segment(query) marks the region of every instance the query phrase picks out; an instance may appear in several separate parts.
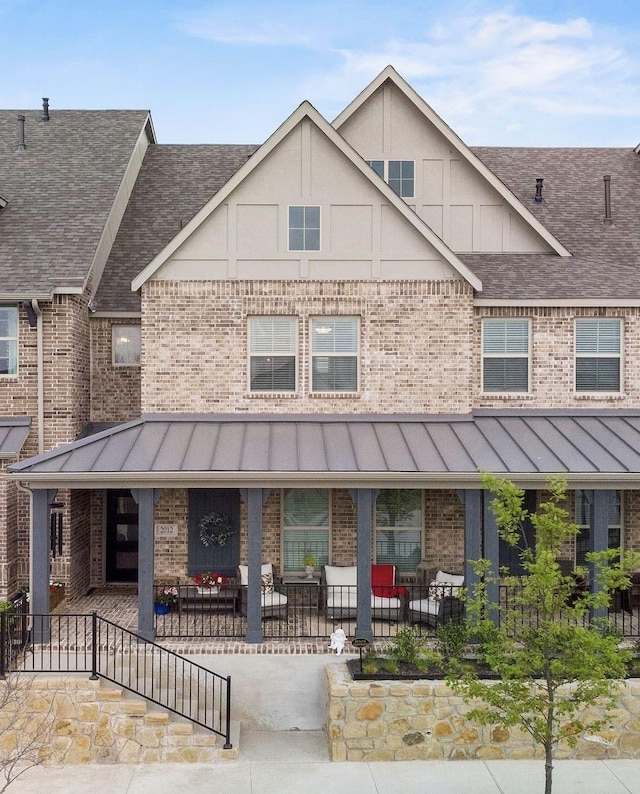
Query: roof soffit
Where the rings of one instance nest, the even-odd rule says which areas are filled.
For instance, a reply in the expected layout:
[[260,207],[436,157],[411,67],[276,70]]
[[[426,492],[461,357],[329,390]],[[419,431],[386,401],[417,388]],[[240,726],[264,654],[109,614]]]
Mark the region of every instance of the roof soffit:
[[274,151],[298,124],[307,119],[353,164],[375,189],[383,195],[386,202],[395,209],[446,262],[478,291],[482,291],[482,282],[462,261],[413,211],[370,167],[366,162],[340,135],[309,102],[304,101],[251,157],[184,227],[171,241],[132,281],[132,290],[139,290],[145,282],[150,279],[169,258],[231,194],[251,173],[262,162]]
[[472,168],[489,183],[521,219],[551,247],[556,254],[565,257],[571,256],[571,252],[524,206],[504,184],[471,150],[454,131],[398,73],[393,67],[389,65],[333,120],[332,125],[337,131],[350,118],[382,87],[386,81],[390,81],[418,110],[431,125],[435,128]]

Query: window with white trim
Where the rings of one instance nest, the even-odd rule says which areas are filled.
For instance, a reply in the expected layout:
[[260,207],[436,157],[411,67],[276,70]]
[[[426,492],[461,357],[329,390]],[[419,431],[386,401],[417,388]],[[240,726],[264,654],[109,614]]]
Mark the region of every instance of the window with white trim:
[[285,489],[282,493],[282,556],[284,573],[302,572],[305,568],[305,558],[313,558],[313,565],[316,569],[330,563],[330,491],[325,489]]
[[413,198],[415,195],[415,162],[412,160],[367,160],[367,162],[389,185],[398,195],[404,198]]
[[394,564],[398,573],[415,574],[417,566],[422,558],[423,516],[423,495],[421,490],[407,489],[384,489],[379,492],[376,500],[374,529],[375,543],[375,562],[381,564]]
[[0,376],[5,375],[16,375],[18,370],[18,311],[17,307],[0,306]]
[[575,320],[575,388],[577,392],[596,392],[600,391],[619,392],[621,381],[621,349],[622,323],[620,319],[583,318]]
[[140,366],[141,360],[141,328],[137,325],[114,325],[112,328],[112,360],[114,365],[121,366]]
[[320,206],[290,206],[288,221],[288,246],[290,251],[320,251]]
[[359,319],[355,317],[317,317],[311,319],[311,368],[312,392],[354,392],[358,390],[359,326]]
[[249,324],[250,391],[255,392],[266,392],[273,391],[280,392],[295,391],[296,385],[297,319],[289,317],[250,317]]
[[[581,529],[576,536],[575,547],[575,565],[587,566],[586,555],[591,549],[591,505],[584,490],[577,489],[575,493],[575,522]],[[621,499],[620,491],[609,491],[608,520],[608,545],[610,549],[622,547],[622,522]]]
[[482,320],[482,392],[529,392],[530,353],[530,321],[526,319],[515,319],[491,318]]

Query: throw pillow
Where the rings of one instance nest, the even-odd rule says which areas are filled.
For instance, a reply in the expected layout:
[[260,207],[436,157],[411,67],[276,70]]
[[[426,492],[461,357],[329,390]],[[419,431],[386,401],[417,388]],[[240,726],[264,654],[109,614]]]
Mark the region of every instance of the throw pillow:
[[453,595],[453,590],[454,588],[451,583],[443,582],[435,580],[431,582],[430,581],[428,599],[439,601],[444,597]]
[[262,589],[263,593],[269,594],[274,592],[273,577],[272,573],[267,573],[262,575],[261,579]]

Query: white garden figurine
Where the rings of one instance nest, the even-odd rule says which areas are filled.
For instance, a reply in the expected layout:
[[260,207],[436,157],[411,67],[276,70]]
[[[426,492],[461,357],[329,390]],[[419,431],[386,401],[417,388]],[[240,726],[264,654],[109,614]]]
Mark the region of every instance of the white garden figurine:
[[337,628],[330,636],[331,642],[329,648],[336,651],[337,656],[341,654],[344,648],[347,638],[345,633],[342,628]]

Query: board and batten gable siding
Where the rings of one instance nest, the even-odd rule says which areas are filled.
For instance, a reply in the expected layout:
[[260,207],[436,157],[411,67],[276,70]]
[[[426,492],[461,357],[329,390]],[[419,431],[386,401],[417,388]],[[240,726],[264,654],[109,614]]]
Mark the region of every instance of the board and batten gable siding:
[[[401,214],[330,140],[308,119],[303,119],[245,178],[154,274],[155,279],[370,279],[460,279],[459,275]],[[292,206],[320,206],[320,251],[288,251],[288,207]]]
[[[415,164],[415,197],[405,199],[437,235],[456,253],[484,252],[503,253],[529,253],[550,251],[549,245],[518,216],[503,198],[461,155],[392,82],[387,81],[364,102],[339,128],[340,133],[366,160],[413,160]],[[535,191],[535,173],[532,177],[532,198]]]

